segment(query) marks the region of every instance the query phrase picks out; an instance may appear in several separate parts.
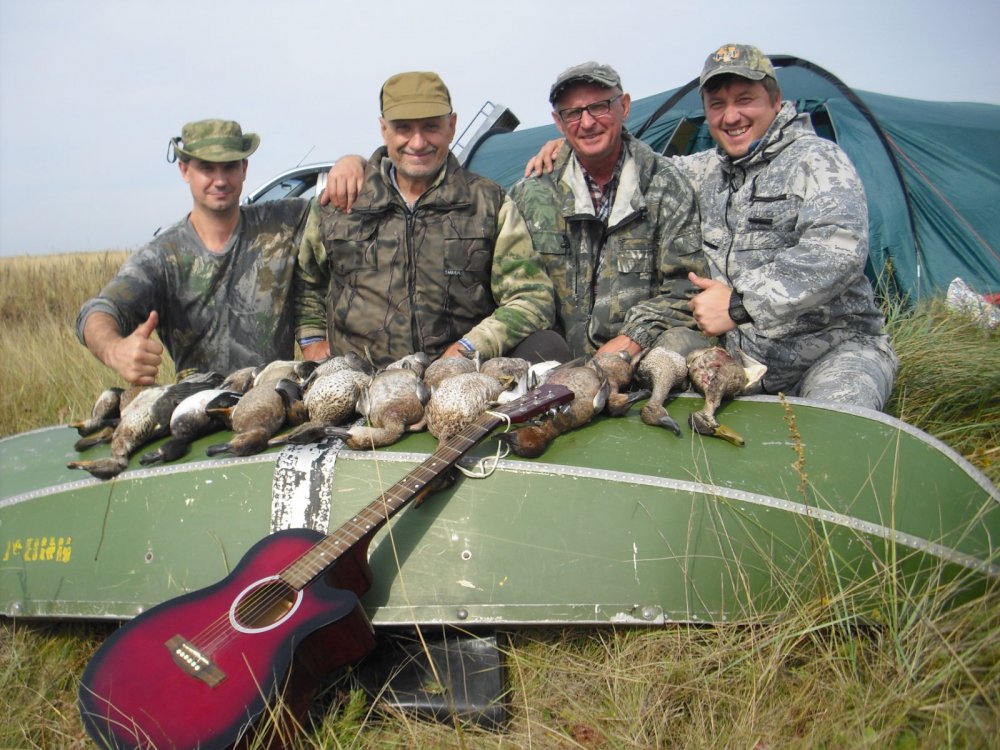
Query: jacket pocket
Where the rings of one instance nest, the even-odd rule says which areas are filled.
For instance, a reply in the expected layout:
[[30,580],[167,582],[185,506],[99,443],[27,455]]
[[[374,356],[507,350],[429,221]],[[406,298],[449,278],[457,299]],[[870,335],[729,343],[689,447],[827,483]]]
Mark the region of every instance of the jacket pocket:
[[380,228],[377,219],[355,221],[339,221],[323,233],[331,269],[334,275],[345,276],[359,272],[366,273],[377,272],[380,268],[389,266],[397,257],[402,245],[402,239],[393,228],[393,222],[386,223]]

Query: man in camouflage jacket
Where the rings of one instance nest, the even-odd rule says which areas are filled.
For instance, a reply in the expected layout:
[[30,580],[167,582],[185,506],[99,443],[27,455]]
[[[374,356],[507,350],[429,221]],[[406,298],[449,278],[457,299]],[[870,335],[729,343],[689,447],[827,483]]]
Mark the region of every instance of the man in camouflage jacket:
[[884,322],[864,272],[868,251],[868,218],[863,186],[850,160],[837,145],[814,134],[807,115],[797,115],[793,102],[782,103],[771,63],[758,49],[745,45],[725,45],[708,57],[700,81],[707,120],[719,148],[676,160],[697,187],[704,244],[712,278],[691,277],[703,291],[691,302],[696,320],[707,335],[721,335],[728,350],[735,355],[744,352],[769,368],[761,384],[764,391],[881,409],[890,394],[899,363],[883,330]]
[[464,170],[449,150],[456,123],[447,89],[436,74],[413,72],[391,77],[381,89],[382,133],[386,144],[370,158],[361,190],[350,214],[314,201],[300,251],[296,290],[297,334],[305,355],[311,359],[354,351],[381,366],[421,350],[433,358],[476,350],[485,358],[518,352],[515,347],[530,335],[551,325],[553,314],[552,284],[538,262],[521,215],[497,184]]
[[[82,305],[76,324],[78,337],[98,358],[132,384],[154,383],[164,346],[172,358],[179,378],[195,371],[229,372],[247,366],[261,365],[275,359],[290,359],[294,352],[292,295],[296,254],[308,211],[307,200],[285,200],[240,207],[239,200],[247,169],[247,158],[258,147],[260,138],[231,121],[209,120],[185,124],[181,137],[171,140],[172,152],[179,160],[180,173],[191,188],[194,204],[191,214],[130,256],[98,296]],[[163,345],[150,337],[155,329]]]
[[682,352],[706,344],[696,329],[688,304],[696,289],[687,277],[688,272],[707,273],[700,247],[699,217],[693,190],[675,166],[657,156],[623,128],[630,106],[629,94],[623,93],[619,76],[610,66],[589,62],[567,69],[558,77],[550,92],[554,120],[571,147],[561,151],[552,173],[517,183],[510,195],[524,215],[535,247],[555,287],[557,320],[574,357],[623,348],[634,354],[659,342]]

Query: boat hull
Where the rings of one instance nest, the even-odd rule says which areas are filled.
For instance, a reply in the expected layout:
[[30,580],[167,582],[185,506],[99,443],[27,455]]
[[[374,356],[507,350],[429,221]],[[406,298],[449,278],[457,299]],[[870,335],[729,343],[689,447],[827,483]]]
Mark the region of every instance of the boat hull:
[[[1000,566],[993,540],[1000,539],[1000,497],[985,477],[939,441],[891,417],[864,410],[833,409],[801,400],[754,397],[726,404],[719,419],[746,437],[744,448],[684,431],[683,438],[641,423],[636,412],[623,419],[604,418],[559,438],[540,459],[503,458],[486,479],[465,478],[400,514],[376,537],[369,554],[375,582],[361,602],[375,625],[438,623],[458,625],[712,623],[768,619],[795,602],[833,602],[876,620],[887,591],[932,592],[956,602],[981,594],[1000,580]],[[68,469],[75,432],[60,426],[0,439],[0,612],[19,618],[129,618],[164,600],[210,585],[228,574],[252,545],[274,529],[303,526],[324,530],[337,528],[433,452],[436,441],[423,432],[377,452],[348,451],[328,443],[270,451],[250,458],[205,458],[205,446],[225,441],[225,434],[206,437],[180,462],[146,470],[134,456],[127,471],[107,482]],[[681,425],[702,400],[683,396],[668,404]],[[496,440],[485,441],[473,454],[484,459],[496,451]]]

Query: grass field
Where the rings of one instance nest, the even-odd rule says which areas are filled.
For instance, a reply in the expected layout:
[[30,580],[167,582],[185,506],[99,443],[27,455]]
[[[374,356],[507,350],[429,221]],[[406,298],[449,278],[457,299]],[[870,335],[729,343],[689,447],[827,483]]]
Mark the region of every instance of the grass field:
[[[336,681],[328,686],[313,717],[315,726],[295,740],[296,748],[747,748],[995,748],[1000,727],[1000,604],[995,592],[955,609],[946,608],[947,589],[914,592],[895,589],[888,579],[882,626],[858,626],[837,601],[799,602],[773,621],[756,625],[705,627],[678,625],[655,630],[539,630],[514,632],[504,647],[513,720],[505,733],[492,733],[466,726],[438,725],[373,710],[361,694]],[[77,343],[72,327],[80,305],[114,273],[124,256],[123,252],[0,260],[0,436],[86,416],[97,392],[117,381]],[[935,303],[912,310],[890,309],[890,329],[902,365],[889,411],[949,443],[997,484],[1000,474],[1000,333],[983,331]],[[91,748],[74,703],[79,677],[92,652],[113,629],[106,624],[24,622],[0,619],[0,702],[7,713],[0,722],[0,748]]]

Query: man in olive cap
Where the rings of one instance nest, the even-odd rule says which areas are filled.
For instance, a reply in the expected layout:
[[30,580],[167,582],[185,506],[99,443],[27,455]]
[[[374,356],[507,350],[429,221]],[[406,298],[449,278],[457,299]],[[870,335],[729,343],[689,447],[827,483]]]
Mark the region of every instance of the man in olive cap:
[[[250,156],[260,144],[258,135],[244,132],[236,121],[205,120],[186,124],[169,146],[168,161],[178,160],[180,174],[192,192],[193,208],[186,218],[161,233],[150,243],[130,256],[100,294],[83,305],[77,319],[77,335],[93,354],[131,384],[148,385],[155,382],[165,346],[173,361],[179,378],[196,371],[230,372],[246,366],[262,365],[275,359],[291,359],[294,348],[292,295],[296,254],[309,204],[303,200],[282,200],[241,207],[239,202]],[[163,345],[151,337],[155,329]]]
[[502,354],[535,359],[550,358],[544,332],[553,319],[553,288],[535,253],[522,216],[497,184],[464,170],[449,150],[457,125],[448,90],[436,73],[408,72],[389,77],[380,91],[380,127],[384,143],[361,169],[360,157],[350,157],[360,188],[350,214],[314,200],[301,248],[296,283],[297,335],[305,356],[313,359],[355,351],[381,367],[420,350],[433,358],[477,352],[485,359]]

